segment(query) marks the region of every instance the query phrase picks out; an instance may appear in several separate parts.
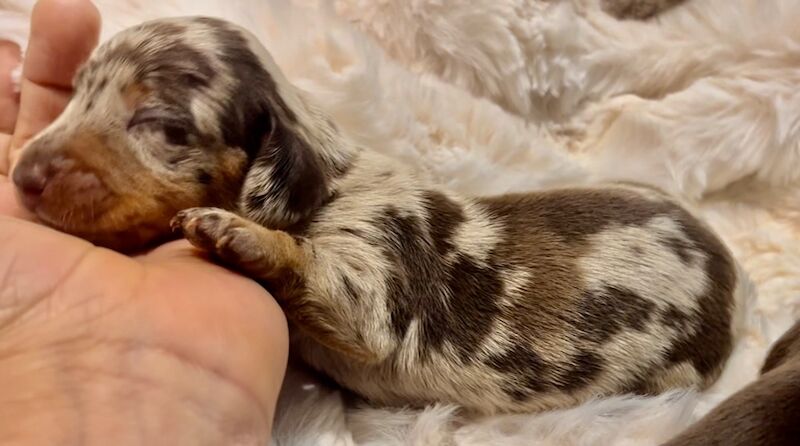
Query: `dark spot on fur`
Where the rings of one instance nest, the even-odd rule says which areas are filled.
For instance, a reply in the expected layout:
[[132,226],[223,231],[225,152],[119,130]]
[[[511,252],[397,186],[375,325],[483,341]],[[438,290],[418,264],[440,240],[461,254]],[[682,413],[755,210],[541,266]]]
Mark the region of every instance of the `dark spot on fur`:
[[694,248],[690,243],[677,237],[669,237],[663,240],[663,243],[675,253],[685,265],[692,266],[692,261],[693,259],[692,252]]
[[601,291],[587,291],[579,302],[578,310],[582,320],[575,325],[580,329],[581,336],[592,342],[603,343],[624,329],[643,330],[645,325],[651,319],[656,305],[629,290],[619,287],[606,285]]
[[188,132],[183,126],[169,124],[165,124],[162,128],[165,138],[168,143],[173,145],[184,146],[188,145]]
[[294,134],[282,129],[276,129],[278,145],[268,144],[256,158],[251,169],[270,169],[270,184],[263,189],[256,189],[249,191],[246,199],[250,209],[259,209],[271,202],[285,203],[286,209],[290,212],[305,218],[312,212],[320,207],[329,196],[326,179],[318,158],[310,148]]
[[640,196],[637,192],[623,189],[564,189],[532,194],[511,194],[500,197],[486,198],[481,201],[492,215],[500,216],[518,213],[525,208],[534,220],[526,223],[530,226],[540,227],[560,236],[570,243],[582,243],[586,237],[602,231],[612,225],[627,226],[641,226],[647,224],[654,217],[675,212],[677,208],[674,204],[664,201],[650,201]]
[[346,233],[354,236],[360,238],[365,238],[365,234],[361,230],[353,228],[347,227],[340,227],[339,230]]
[[389,303],[391,323],[394,334],[400,339],[404,336],[414,316],[424,309],[422,299],[426,300],[433,304],[441,302],[442,296],[438,295],[432,280],[416,280],[420,277],[436,274],[436,270],[422,271],[422,261],[428,257],[426,250],[424,235],[418,219],[412,216],[401,216],[396,208],[389,208],[379,219],[375,224],[381,234],[380,239],[375,241],[376,245],[385,247],[385,255],[396,267],[390,280],[389,295]]
[[108,78],[104,77],[98,82],[98,84],[96,88],[96,92],[101,92],[107,87],[108,83]]
[[460,254],[447,275],[448,279],[445,286],[449,291],[449,298],[442,313],[429,313],[428,318],[430,322],[421,338],[422,342],[434,346],[440,346],[445,339],[451,342],[464,360],[468,360],[471,354],[479,347],[481,342],[490,334],[494,325],[493,322],[500,312],[496,301],[503,292],[503,284],[497,272],[493,268],[480,265],[466,255]]
[[88,88],[87,84],[89,79],[93,78],[95,74],[97,63],[90,60],[81,67],[78,70],[73,80],[73,85],[76,89],[74,90]]
[[199,184],[208,185],[212,183],[213,181],[213,176],[207,171],[203,169],[199,169],[196,175],[196,179]]
[[490,356],[485,363],[490,367],[502,373],[506,378],[506,391],[513,400],[518,401],[526,400],[536,393],[548,390],[544,376],[551,367],[537,353],[518,345],[516,345],[504,353]]
[[662,324],[666,326],[681,331],[689,330],[693,321],[692,316],[682,311],[673,304],[669,302],[661,313],[660,318]]
[[220,60],[235,74],[236,80],[226,105],[219,117],[226,142],[229,146],[242,148],[253,157],[263,149],[264,139],[272,128],[279,122],[284,126],[296,125],[297,117],[292,109],[285,104],[277,89],[277,85],[256,54],[250,49],[247,39],[237,30],[224,21],[213,18],[204,17],[197,20],[213,29],[213,33],[221,47]]
[[441,193],[436,191],[428,191],[423,194],[422,200],[428,215],[428,222],[432,239],[439,255],[446,255],[454,250],[452,239],[458,227],[465,222],[466,218],[462,209],[459,205]]
[[[502,283],[496,271],[489,267],[480,265],[467,256],[461,255],[450,265],[434,248],[435,243],[421,219],[413,215],[404,215],[391,206],[375,223],[381,238],[374,243],[383,247],[385,256],[394,266],[388,293],[391,327],[398,338],[404,337],[412,320],[419,320],[421,357],[425,357],[428,349],[440,350],[447,341],[465,358],[472,354],[491,331],[494,319],[499,311],[496,300],[502,294]],[[441,221],[442,228],[453,224]],[[447,214],[440,214],[437,218],[444,219]]]
[[359,301],[359,294],[352,282],[347,275],[341,275],[340,278],[343,285],[345,294],[350,302],[354,303]]
[[728,357],[732,348],[731,317],[733,303],[732,298],[736,284],[736,276],[734,264],[727,249],[708,229],[687,213],[683,212],[679,217],[682,229],[689,239],[697,246],[702,247],[707,257],[705,267],[708,280],[707,288],[697,301],[699,309],[694,315],[695,329],[684,333],[668,354],[668,360],[673,363],[689,361],[702,376],[711,376],[718,371]]
[[560,390],[568,392],[574,391],[585,387],[591,383],[603,369],[604,360],[598,355],[589,351],[583,351],[571,359],[571,365],[567,372],[558,379],[559,384],[557,386]]

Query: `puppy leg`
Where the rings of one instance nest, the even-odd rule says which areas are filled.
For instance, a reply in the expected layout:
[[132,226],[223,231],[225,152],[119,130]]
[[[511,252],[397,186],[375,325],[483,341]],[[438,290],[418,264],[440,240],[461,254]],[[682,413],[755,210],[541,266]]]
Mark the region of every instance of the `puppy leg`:
[[[362,309],[353,308],[344,292],[339,293],[341,277],[334,278],[323,272],[332,270],[328,265],[319,265],[327,256],[317,256],[311,241],[294,237],[283,231],[272,230],[225,210],[214,208],[193,208],[179,212],[172,222],[172,227],[176,230],[180,229],[188,240],[195,246],[217,257],[227,265],[262,283],[283,306],[289,319],[320,344],[359,360],[367,362],[374,362],[386,357],[391,347],[385,341],[385,336],[378,336],[369,329],[363,327]],[[322,283],[333,285],[323,287],[311,285]],[[368,321],[371,328],[375,323]]]
[[187,240],[197,247],[216,256],[226,264],[240,271],[253,279],[266,282],[302,280],[307,260],[306,248],[301,241],[282,231],[273,231],[228,211],[216,208],[191,208],[178,213],[171,223],[174,230],[180,229]]

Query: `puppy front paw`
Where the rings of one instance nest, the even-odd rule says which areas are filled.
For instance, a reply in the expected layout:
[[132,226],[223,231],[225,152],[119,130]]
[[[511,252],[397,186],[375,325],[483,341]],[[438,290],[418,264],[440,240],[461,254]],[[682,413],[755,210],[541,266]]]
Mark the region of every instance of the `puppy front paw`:
[[247,220],[231,212],[216,208],[203,207],[182,210],[171,220],[171,226],[174,232],[180,230],[185,238],[196,247],[218,257],[225,262],[237,267],[247,267],[262,258],[263,249],[259,242],[259,237],[256,232],[259,228]]
[[173,230],[182,232],[185,238],[196,247],[213,255],[226,264],[255,279],[269,281],[289,277],[296,279],[303,276],[308,256],[302,240],[295,238],[283,231],[271,230],[231,212],[222,209],[207,207],[185,209],[179,212],[173,219],[171,223]]

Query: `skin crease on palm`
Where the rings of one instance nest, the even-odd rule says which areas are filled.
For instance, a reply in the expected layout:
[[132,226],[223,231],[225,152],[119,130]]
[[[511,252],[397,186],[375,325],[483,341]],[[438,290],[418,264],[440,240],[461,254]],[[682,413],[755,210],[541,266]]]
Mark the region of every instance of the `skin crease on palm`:
[[288,346],[286,321],[276,302],[259,285],[202,259],[185,241],[174,242],[133,259],[33,223],[18,205],[8,175],[23,143],[53,120],[67,104],[72,74],[97,43],[100,19],[96,8],[87,0],[39,0],[33,12],[30,43],[26,54],[21,95],[16,98],[8,76],[20,58],[16,46],[0,41],[0,298],[0,436],[6,444],[44,445],[49,444],[168,444],[172,445],[263,444],[270,431],[272,416],[286,365]]

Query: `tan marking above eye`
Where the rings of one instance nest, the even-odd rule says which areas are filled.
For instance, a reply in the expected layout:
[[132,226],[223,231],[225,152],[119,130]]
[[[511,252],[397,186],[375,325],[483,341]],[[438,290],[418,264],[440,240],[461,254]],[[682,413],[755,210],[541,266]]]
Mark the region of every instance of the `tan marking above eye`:
[[127,108],[130,110],[136,109],[152,91],[149,87],[141,83],[131,83],[122,90],[122,94],[123,100]]

